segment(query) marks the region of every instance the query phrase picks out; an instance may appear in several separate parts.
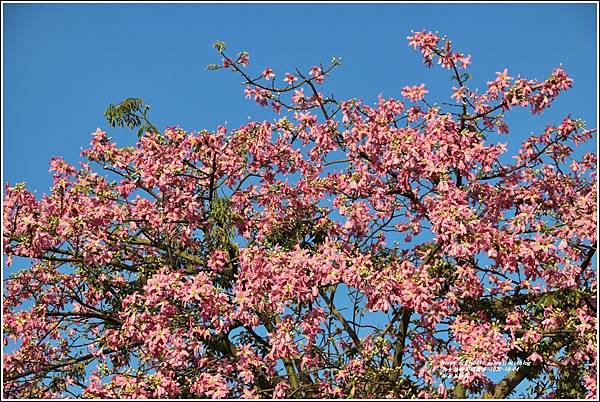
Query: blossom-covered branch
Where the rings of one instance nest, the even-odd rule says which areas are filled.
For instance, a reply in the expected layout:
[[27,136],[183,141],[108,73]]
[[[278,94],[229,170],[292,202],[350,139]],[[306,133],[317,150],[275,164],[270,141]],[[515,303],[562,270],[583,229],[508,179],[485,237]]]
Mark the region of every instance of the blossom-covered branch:
[[[96,129],[78,167],[59,157],[50,161],[54,186],[39,198],[22,183],[5,186],[3,224],[7,277],[4,295],[4,395],[17,398],[77,396],[100,398],[383,398],[509,397],[525,381],[532,387],[525,397],[596,398],[596,273],[593,265],[597,247],[596,155],[577,149],[596,133],[570,115],[525,139],[516,153],[510,156],[506,142],[514,140],[505,119],[514,108],[528,108],[535,116],[550,107],[555,98],[574,84],[561,67],[542,81],[512,77],[503,69],[481,91],[470,87],[469,56],[455,50],[452,41],[425,30],[409,35],[408,44],[419,51],[427,67],[438,65],[454,79],[449,103],[432,104],[428,85],[410,82],[398,89],[399,99],[382,97],[372,106],[356,98],[341,100],[322,94],[340,60],[281,73],[266,65],[252,72],[247,51],[229,57],[223,42],[214,43],[221,61],[208,69],[229,71],[242,78],[246,97],[275,112],[274,120],[250,122],[234,129],[187,131],[178,126],[142,131],[135,147],[119,147],[102,128]],[[138,130],[148,119],[116,113],[112,121]],[[491,372],[513,367],[499,380]],[[143,104],[132,99],[137,114]]]

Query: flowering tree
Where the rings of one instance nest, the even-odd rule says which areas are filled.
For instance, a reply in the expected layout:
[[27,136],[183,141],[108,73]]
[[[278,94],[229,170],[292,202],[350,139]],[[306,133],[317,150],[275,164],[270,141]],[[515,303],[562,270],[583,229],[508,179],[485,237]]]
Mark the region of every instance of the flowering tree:
[[596,397],[596,279],[593,261],[596,250],[596,155],[577,156],[575,148],[594,134],[571,116],[526,139],[511,160],[505,145],[489,139],[510,133],[504,116],[515,108],[529,108],[534,115],[543,111],[573,80],[559,67],[544,81],[510,77],[504,69],[480,93],[468,86],[470,57],[454,50],[450,41],[425,30],[408,37],[409,45],[420,51],[426,65],[440,64],[456,81],[448,111],[427,101],[426,85],[404,86],[401,100],[380,98],[372,107],[356,99],[340,101],[318,90],[340,61],[282,75],[268,68],[255,76],[248,71],[249,53],[228,56],[223,42],[214,43],[223,61],[208,68],[229,70],[244,77],[246,96],[279,114],[274,121],[252,122],[229,132],[223,127],[191,133],[173,126],[160,133],[149,121],[142,101],[131,99],[106,111],[110,124],[141,128],[136,147],[118,147],[100,128],[94,133],[90,148],[81,153],[89,162],[74,167],[59,157],[51,160],[54,185],[49,194],[37,199],[22,183],[5,187],[3,217],[5,265],[21,267],[6,279],[3,301],[4,354],[3,391],[8,397],[53,397],[70,395],[101,398],[222,397],[394,397],[398,398],[507,397],[516,391],[537,397]]

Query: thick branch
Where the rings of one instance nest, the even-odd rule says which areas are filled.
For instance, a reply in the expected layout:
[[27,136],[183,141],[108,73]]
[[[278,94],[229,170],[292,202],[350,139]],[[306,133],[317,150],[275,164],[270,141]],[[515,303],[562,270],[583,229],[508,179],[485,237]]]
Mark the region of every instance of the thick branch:
[[[532,374],[539,371],[543,368],[543,364],[533,364],[529,365],[521,365],[517,370],[510,373],[494,387],[483,395],[483,398],[496,399],[504,399],[526,378]],[[552,342],[549,349],[553,354],[560,350],[567,343],[566,339],[563,338],[557,339]]]
[[392,362],[392,368],[394,369],[390,377],[391,381],[395,383],[398,379],[400,374],[400,369],[402,365],[403,357],[405,349],[405,345],[411,316],[413,311],[409,309],[403,309],[402,319],[400,327],[400,332],[396,343],[395,350]]
[[[74,358],[59,362],[51,363],[38,370],[28,370],[24,372],[17,374],[2,377],[4,381],[14,381],[33,374],[37,374],[43,372],[50,372],[63,367],[72,365],[94,359],[96,358],[92,352],[83,356],[76,358]],[[125,347],[119,349],[113,350],[107,350],[102,353],[109,354],[117,352],[125,349]],[[130,348],[140,346],[143,342],[138,342],[127,346],[126,348]]]

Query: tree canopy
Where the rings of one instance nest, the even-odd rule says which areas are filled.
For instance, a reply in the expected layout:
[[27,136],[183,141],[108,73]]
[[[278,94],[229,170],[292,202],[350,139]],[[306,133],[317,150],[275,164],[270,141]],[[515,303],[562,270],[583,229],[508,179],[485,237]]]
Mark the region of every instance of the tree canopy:
[[49,193],[37,198],[24,183],[4,186],[3,247],[10,276],[5,279],[3,299],[4,358],[3,387],[4,397],[185,398],[387,398],[507,397],[512,395],[553,398],[596,398],[596,273],[594,268],[597,222],[596,155],[576,151],[596,133],[571,115],[524,140],[514,156],[507,151],[511,135],[505,118],[513,109],[526,108],[537,116],[574,82],[562,68],[556,68],[543,80],[510,77],[506,68],[479,90],[470,87],[469,56],[454,49],[451,40],[423,30],[408,37],[409,45],[419,51],[427,68],[438,65],[452,77],[452,99],[441,105],[429,103],[426,84],[402,87],[400,99],[382,98],[372,106],[356,98],[341,100],[323,94],[326,83],[341,60],[281,74],[268,67],[253,74],[248,51],[230,55],[224,42],[214,42],[221,61],[207,69],[231,71],[244,79],[245,96],[274,111],[273,120],[250,122],[234,129],[187,131],[177,125],[161,131],[151,123],[145,101],[133,97],[106,109],[107,124],[135,129],[140,137],[135,146],[120,147],[98,127],[78,167],[57,156],[50,163],[54,181]]

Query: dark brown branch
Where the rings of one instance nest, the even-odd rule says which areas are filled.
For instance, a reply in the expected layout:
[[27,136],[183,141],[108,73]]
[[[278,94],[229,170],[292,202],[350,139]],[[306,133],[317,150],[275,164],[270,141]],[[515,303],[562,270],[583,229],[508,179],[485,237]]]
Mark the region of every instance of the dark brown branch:
[[[496,399],[505,399],[525,378],[543,369],[543,364],[537,363],[539,364],[521,365],[517,370],[510,373],[496,385],[483,395],[483,398]],[[549,349],[553,354],[559,351],[567,342],[565,338],[564,338],[554,340],[550,346]]]
[[[50,372],[60,368],[72,365],[90,360],[95,359],[95,355],[92,352],[83,356],[76,358],[74,358],[59,362],[51,363],[40,369],[36,370],[28,370],[24,372],[17,374],[12,375],[4,376],[3,381],[14,381],[26,377],[30,375],[37,374],[43,372]],[[109,354],[113,353],[129,348],[136,347],[142,345],[142,342],[138,342],[119,349],[113,350],[107,350],[102,353]]]
[[393,355],[392,366],[393,370],[390,377],[391,380],[394,384],[398,379],[400,374],[400,370],[402,366],[403,358],[405,349],[405,345],[411,316],[413,311],[409,309],[403,309],[401,325],[400,326],[400,332],[395,346],[394,357]]
[[324,290],[320,289],[319,291],[321,296],[326,301],[331,312],[340,322],[352,340],[356,348],[360,348],[360,339],[351,326],[342,314],[337,309],[333,303],[333,296],[330,298],[328,298]]
[[100,319],[105,321],[109,321],[117,325],[122,325],[121,321],[108,315],[98,313],[88,312],[46,312],[45,315],[51,317],[74,317],[91,318],[95,318]]

